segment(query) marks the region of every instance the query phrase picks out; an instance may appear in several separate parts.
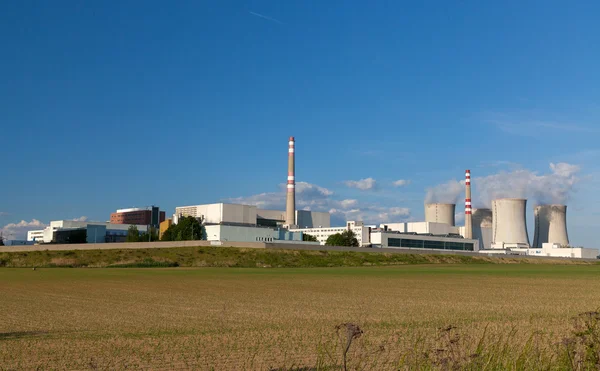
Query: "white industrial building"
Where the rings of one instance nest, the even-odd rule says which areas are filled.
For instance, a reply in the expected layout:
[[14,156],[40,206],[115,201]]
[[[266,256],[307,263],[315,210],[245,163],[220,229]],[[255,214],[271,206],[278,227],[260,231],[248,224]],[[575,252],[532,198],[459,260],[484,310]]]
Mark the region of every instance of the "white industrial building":
[[415,232],[400,232],[389,230],[378,229],[371,231],[371,239],[372,247],[377,248],[395,248],[427,250],[439,250],[462,251],[468,251],[475,252],[479,251],[479,241],[475,239],[465,239],[458,235],[438,235],[428,234],[422,235]]
[[[179,216],[192,216],[197,218],[201,218],[206,225],[215,224],[243,225],[252,226],[280,227],[285,224],[286,211],[274,210],[266,210],[260,209],[253,205],[218,203],[210,204],[176,207],[175,213],[173,217],[173,223],[177,224]],[[305,228],[320,227],[330,227],[330,214],[326,212],[318,212],[302,210],[295,210],[296,224]]]
[[290,229],[291,232],[300,232],[314,236],[321,245],[325,245],[328,238],[332,235],[341,233],[347,230],[352,230],[356,236],[359,246],[370,246],[370,233],[371,227],[365,226],[362,221],[348,221],[346,226],[340,227],[329,227],[329,226],[322,228],[306,228]]
[[302,242],[302,232],[294,232],[283,229],[275,229],[267,227],[243,226],[233,225],[216,224],[212,225],[204,225],[206,241],[224,241],[247,242]]
[[592,248],[572,247],[556,243],[543,243],[541,248],[517,249],[511,249],[511,253],[514,253],[522,255],[551,257],[574,258],[594,259],[598,258],[600,250]]
[[[86,241],[89,243],[124,242],[130,225],[126,224],[113,224],[106,222],[80,221],[63,220],[51,221],[49,226],[42,230],[33,230],[28,232],[27,237],[27,241],[38,243],[57,243],[57,234],[77,230],[85,230],[86,236]],[[148,226],[140,225],[135,225],[139,232],[146,232]]]

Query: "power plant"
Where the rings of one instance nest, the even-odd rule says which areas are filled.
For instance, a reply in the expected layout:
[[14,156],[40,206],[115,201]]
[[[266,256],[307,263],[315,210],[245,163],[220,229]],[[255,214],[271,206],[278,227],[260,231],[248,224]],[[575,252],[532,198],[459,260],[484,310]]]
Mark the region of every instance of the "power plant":
[[455,213],[456,205],[448,203],[425,203],[425,221],[432,223],[440,223],[447,224],[451,226],[455,226]]
[[[331,216],[329,212],[320,212],[309,210],[296,210],[295,137],[291,136],[288,140],[287,171],[285,210],[261,209],[254,205],[217,203],[176,207],[172,218],[168,222],[177,225],[181,217],[192,217],[201,220],[206,234],[205,238],[216,243],[227,241],[273,243],[316,243],[325,244],[329,237],[349,230],[353,232],[360,247],[462,251],[492,254],[512,254],[563,257],[596,258],[598,249],[570,248],[566,222],[566,205],[559,204],[539,205],[534,208],[535,226],[533,245],[530,245],[526,218],[527,200],[523,198],[501,198],[492,200],[490,208],[473,208],[471,170],[465,170],[464,226],[455,226],[456,203],[424,203],[425,222],[391,222],[369,225],[360,220],[346,220],[343,226],[331,226]],[[30,231],[28,240],[35,241],[42,237],[46,241],[46,236],[61,228],[51,226],[50,230]],[[304,241],[305,234],[311,234],[313,242]]]
[[543,247],[543,243],[548,243],[559,244],[562,246],[568,246],[569,244],[566,221],[566,217],[567,205],[552,204],[550,205],[539,205],[534,208],[535,225],[534,242],[533,246],[537,248]]
[[526,207],[527,199],[505,198],[492,201],[493,222],[492,243],[492,248],[502,249],[511,248],[527,248],[530,246],[526,222]]

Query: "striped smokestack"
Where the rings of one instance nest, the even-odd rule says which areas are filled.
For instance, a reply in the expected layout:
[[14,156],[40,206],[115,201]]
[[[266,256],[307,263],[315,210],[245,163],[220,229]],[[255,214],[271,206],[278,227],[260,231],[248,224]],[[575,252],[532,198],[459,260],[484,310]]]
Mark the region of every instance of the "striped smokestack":
[[295,226],[295,159],[295,137],[289,137],[288,162],[287,192],[286,210],[285,224],[289,227]]
[[471,192],[471,174],[470,170],[466,170],[465,175],[466,194],[465,203],[465,232],[464,238],[471,239],[473,238],[472,227],[472,215]]

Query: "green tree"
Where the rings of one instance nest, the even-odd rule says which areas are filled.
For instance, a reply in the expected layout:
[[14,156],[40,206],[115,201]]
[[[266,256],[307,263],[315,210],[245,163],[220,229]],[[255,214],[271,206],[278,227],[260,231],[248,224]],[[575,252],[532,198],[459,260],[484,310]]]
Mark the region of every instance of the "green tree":
[[346,230],[346,231],[329,236],[326,241],[325,245],[330,246],[338,246],[357,247],[359,246],[358,241],[354,232],[350,230]]
[[139,242],[144,242],[159,241],[159,236],[158,232],[156,228],[150,225],[149,232],[143,232],[141,233],[139,238]]
[[204,228],[200,220],[192,216],[188,216],[184,217],[180,217],[177,224],[171,225],[163,234],[161,241],[179,241],[196,240],[200,240],[204,239],[205,235]]
[[346,246],[345,241],[340,232],[335,234],[331,235],[327,238],[325,245],[330,246]]
[[140,240],[140,234],[137,227],[138,226],[132,225],[128,228],[127,238],[126,236],[126,242],[139,242]]
[[343,246],[357,247],[359,246],[358,239],[357,241],[356,234],[351,230],[346,230],[341,234],[346,244]]
[[314,236],[309,234],[303,233],[303,241],[314,242],[318,242],[317,238]]

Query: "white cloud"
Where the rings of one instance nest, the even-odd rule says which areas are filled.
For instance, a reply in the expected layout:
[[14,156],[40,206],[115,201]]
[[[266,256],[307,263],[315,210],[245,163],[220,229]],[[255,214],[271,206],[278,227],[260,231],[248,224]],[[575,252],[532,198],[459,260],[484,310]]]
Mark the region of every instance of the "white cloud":
[[393,185],[396,187],[401,187],[409,185],[412,182],[409,180],[404,179],[400,179],[395,181],[394,180]]
[[[297,209],[330,212],[332,219],[332,225],[344,225],[346,221],[350,220],[363,221],[370,224],[374,223],[396,221],[405,221],[410,215],[410,209],[395,206],[387,207],[375,203],[365,202],[355,199],[345,199],[339,200],[335,198],[334,192],[322,187],[308,183],[297,183],[296,202]],[[274,209],[281,210],[285,209],[285,204],[286,198],[285,187],[279,192],[263,193],[246,197],[229,198],[227,202],[255,205],[263,209]]]
[[32,220],[28,222],[23,220],[17,223],[11,223],[6,225],[0,229],[0,230],[5,238],[19,240],[25,239],[28,231],[33,230],[44,229],[47,225],[36,219],[32,219]]
[[368,177],[370,178],[361,179],[357,181],[352,180],[344,181],[343,183],[347,186],[351,188],[355,188],[361,190],[372,190],[376,189],[377,185],[377,183],[375,179]]
[[[473,178],[473,201],[475,206],[483,206],[490,207],[492,200],[499,198],[526,198],[535,203],[558,203],[563,204],[567,202],[574,189],[575,185],[581,180],[578,176],[581,169],[579,166],[566,163],[549,163],[550,173],[540,175],[536,172],[525,169],[519,169],[508,172],[502,172],[482,177]],[[443,184],[427,189],[426,202],[441,202],[456,203],[459,196],[464,195],[464,181],[452,180]]]
[[82,217],[71,219],[74,221],[78,221],[83,222],[88,221],[88,217],[86,216],[80,216]]
[[308,196],[317,197],[325,197],[333,195],[333,192],[325,188],[312,184],[305,182],[296,182],[296,195],[300,194]]

